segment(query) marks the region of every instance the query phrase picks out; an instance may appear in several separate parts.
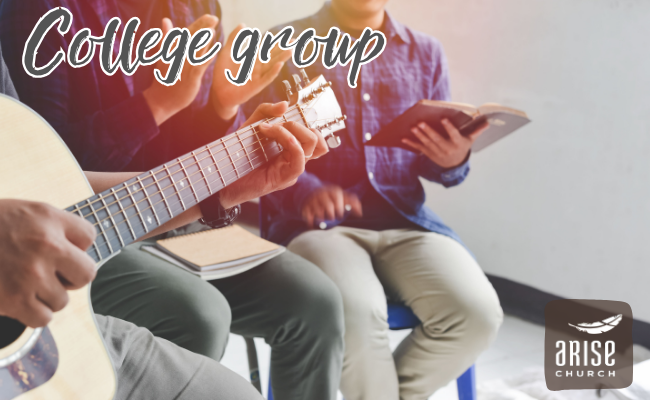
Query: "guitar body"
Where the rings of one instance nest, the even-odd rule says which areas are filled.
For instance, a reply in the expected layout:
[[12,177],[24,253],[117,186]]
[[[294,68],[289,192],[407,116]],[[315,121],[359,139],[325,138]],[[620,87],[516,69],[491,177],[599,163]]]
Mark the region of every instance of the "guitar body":
[[[39,343],[28,353],[8,366],[0,369],[0,400],[18,399],[23,400],[61,400],[80,399],[109,400],[113,398],[116,385],[115,373],[103,342],[98,332],[90,303],[90,286],[70,292],[70,303],[61,312],[55,313],[52,321],[39,337]],[[62,209],[94,194],[73,156],[59,137],[45,121],[27,107],[8,97],[0,95],[0,198],[11,198],[45,202]],[[16,341],[0,350],[0,361],[14,354],[30,340],[33,330],[27,329]],[[47,358],[50,362],[40,362],[42,358]]]

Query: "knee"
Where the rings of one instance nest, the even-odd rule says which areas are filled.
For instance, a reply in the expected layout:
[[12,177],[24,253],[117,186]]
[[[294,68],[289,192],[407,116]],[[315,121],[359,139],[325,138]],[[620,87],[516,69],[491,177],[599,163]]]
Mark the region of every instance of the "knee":
[[489,295],[486,295],[481,299],[472,303],[469,307],[465,307],[466,332],[465,333],[467,338],[475,343],[482,350],[486,349],[494,340],[503,321],[503,312],[496,294],[493,290]]
[[340,292],[334,283],[322,273],[322,278],[303,288],[299,296],[292,304],[292,312],[294,316],[300,320],[303,327],[303,333],[309,337],[315,338],[318,337],[320,341],[328,341],[337,342],[342,339],[344,332],[344,318],[343,303]]
[[168,309],[171,324],[176,332],[176,343],[189,350],[209,357],[218,361],[224,353],[228,340],[232,316],[229,305],[223,295],[217,289],[207,284],[202,286],[203,282],[192,291],[174,289],[169,291],[164,302],[160,306]]
[[444,335],[456,341],[464,348],[473,348],[479,351],[485,350],[494,340],[503,320],[503,313],[496,293],[492,289],[480,295],[475,294],[469,298],[463,299],[449,299],[443,317],[435,315],[431,318],[423,322],[424,333],[433,338],[439,338]]
[[273,298],[271,305],[278,321],[283,321],[273,328],[271,343],[282,344],[309,342],[315,345],[329,347],[342,345],[344,329],[343,312],[343,304],[339,290],[325,274],[314,266],[301,259],[303,263],[299,265],[306,267],[296,269],[296,274],[286,279],[276,282],[278,295]]

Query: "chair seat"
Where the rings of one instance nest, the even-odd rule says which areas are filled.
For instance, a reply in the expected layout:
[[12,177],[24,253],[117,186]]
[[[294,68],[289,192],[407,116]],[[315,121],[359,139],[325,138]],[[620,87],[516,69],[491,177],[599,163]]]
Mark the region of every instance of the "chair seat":
[[390,302],[387,304],[388,310],[388,317],[389,329],[394,330],[398,330],[411,329],[419,325],[421,322],[411,309],[404,305]]

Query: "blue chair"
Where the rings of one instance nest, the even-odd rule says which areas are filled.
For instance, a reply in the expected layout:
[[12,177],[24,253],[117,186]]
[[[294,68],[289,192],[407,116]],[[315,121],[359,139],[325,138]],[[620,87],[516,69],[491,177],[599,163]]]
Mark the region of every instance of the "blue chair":
[[[404,305],[388,302],[388,317],[389,329],[394,330],[412,329],[421,323],[417,316],[413,312],[410,308]],[[475,366],[473,365],[457,379],[457,385],[459,400],[476,400],[477,396],[475,374]]]
[[[388,318],[389,328],[392,330],[412,329],[420,324],[420,321],[410,308],[404,305],[388,302]],[[457,379],[457,385],[459,400],[476,400],[477,396],[475,376],[475,366],[473,365]],[[270,376],[269,378],[268,395],[267,400],[273,400],[272,386]]]

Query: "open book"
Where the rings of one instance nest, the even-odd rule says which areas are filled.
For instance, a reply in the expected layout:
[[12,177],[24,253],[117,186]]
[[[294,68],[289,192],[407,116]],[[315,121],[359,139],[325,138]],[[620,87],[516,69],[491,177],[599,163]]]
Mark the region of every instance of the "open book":
[[265,240],[236,225],[228,227],[194,233],[156,241],[155,245],[150,246],[144,245],[142,249],[207,280],[219,279],[231,276],[247,271],[280,254],[285,251],[284,247]]
[[374,135],[366,144],[372,146],[382,146],[399,147],[413,151],[415,150],[401,142],[403,138],[409,138],[417,142],[417,138],[411,133],[410,129],[421,121],[425,122],[440,134],[447,134],[440,121],[444,118],[449,119],[452,124],[457,127],[462,134],[467,135],[486,120],[491,124],[486,131],[481,134],[472,146],[472,151],[477,152],[518,129],[530,122],[525,112],[492,103],[487,103],[477,108],[469,104],[429,100],[421,100],[387,125]]

